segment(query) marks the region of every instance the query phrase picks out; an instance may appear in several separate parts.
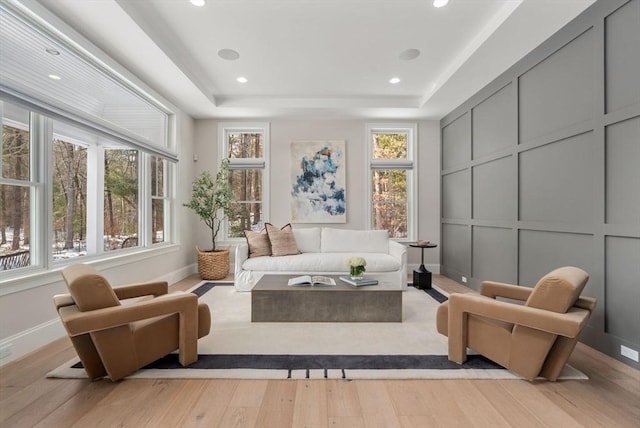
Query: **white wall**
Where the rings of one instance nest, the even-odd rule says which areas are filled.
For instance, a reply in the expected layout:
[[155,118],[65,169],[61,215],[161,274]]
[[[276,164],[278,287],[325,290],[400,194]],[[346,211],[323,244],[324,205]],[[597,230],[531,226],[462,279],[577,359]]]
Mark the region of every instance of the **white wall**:
[[[190,117],[182,113],[177,113],[176,136],[180,161],[177,168],[175,211],[175,222],[178,240],[177,245],[149,254],[129,255],[95,263],[96,268],[102,272],[113,285],[156,280],[166,280],[173,283],[195,272],[194,233],[193,223],[187,215],[187,209],[180,205],[188,199],[194,174],[191,164],[194,135],[194,123]],[[53,295],[67,292],[60,274],[60,268],[36,278],[27,278],[11,285],[11,289],[18,289],[22,285],[38,285],[22,291],[11,292],[0,297],[0,365],[4,364],[66,334],[59,321],[53,303]],[[9,348],[12,355],[7,355]]]
[[[291,142],[299,140],[345,140],[347,167],[346,175],[347,224],[330,224],[331,227],[362,229],[366,228],[366,206],[365,181],[367,177],[365,153],[366,127],[367,120],[334,120],[280,119],[264,120],[270,123],[270,188],[271,196],[270,213],[265,213],[269,222],[281,226],[290,222],[290,180],[291,163],[289,154]],[[418,158],[417,169],[419,182],[418,215],[418,237],[436,242],[440,241],[440,195],[440,152],[439,121],[420,121],[418,125]],[[212,119],[195,121],[196,153],[198,160],[193,168],[198,172],[205,170],[215,171],[218,163],[218,121]],[[440,259],[438,250],[425,250],[425,264],[435,272],[439,272]],[[197,228],[196,244],[209,248],[207,229],[200,224]],[[408,249],[410,267],[420,262],[420,249]],[[302,227],[313,225],[296,225]]]
[[[195,245],[208,247],[210,238],[208,230],[191,211],[181,205],[189,199],[193,178],[203,170],[215,171],[218,161],[218,136],[216,120],[193,120],[185,114],[177,113],[176,136],[180,161],[177,167],[176,193],[174,217],[178,243],[166,251],[148,256],[130,256],[97,263],[96,267],[115,285],[154,280],[166,280],[173,283],[196,271]],[[268,220],[277,226],[290,222],[289,204],[290,168],[289,146],[293,140],[345,140],[347,149],[347,223],[330,225],[336,227],[360,229],[365,228],[365,180],[367,176],[363,154],[366,136],[364,120],[347,120],[342,121],[269,119],[271,130],[271,209]],[[54,308],[52,299],[55,294],[67,292],[58,269],[40,277],[38,286],[0,296],[0,366],[65,335]],[[419,144],[417,169],[419,183],[418,216],[418,238],[440,242],[440,196],[440,152],[439,123],[435,121],[422,121],[417,124]],[[425,265],[438,274],[440,265],[440,250],[427,250],[425,254]],[[420,261],[420,250],[408,248],[409,267],[414,268]],[[12,354],[5,355],[9,348]]]

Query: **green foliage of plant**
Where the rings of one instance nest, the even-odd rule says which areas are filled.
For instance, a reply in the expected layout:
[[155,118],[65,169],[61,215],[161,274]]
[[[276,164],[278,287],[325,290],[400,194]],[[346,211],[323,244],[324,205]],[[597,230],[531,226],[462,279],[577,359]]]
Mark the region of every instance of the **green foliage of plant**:
[[204,172],[197,177],[193,183],[191,199],[183,205],[193,210],[200,218],[211,229],[212,246],[212,250],[216,251],[216,239],[224,219],[235,216],[235,206],[233,202],[233,194],[229,179],[230,173],[230,163],[229,159],[223,159],[219,170],[214,179],[209,172]]

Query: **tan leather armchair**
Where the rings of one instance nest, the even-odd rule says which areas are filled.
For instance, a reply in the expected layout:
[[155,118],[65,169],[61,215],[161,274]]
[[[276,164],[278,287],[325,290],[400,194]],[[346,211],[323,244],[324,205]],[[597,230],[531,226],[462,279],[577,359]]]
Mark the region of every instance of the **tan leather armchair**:
[[[112,288],[108,281],[89,265],[79,264],[64,268],[62,275],[69,289],[69,294],[54,295],[54,302],[63,324],[90,379],[94,380],[107,376],[113,381],[120,379],[165,355],[179,348],[179,360],[183,367],[197,361],[197,339],[210,333],[211,319],[208,305],[198,302],[196,294],[180,292],[168,293],[168,282],[153,282]],[[120,303],[122,299],[141,298],[133,302]]]
[[[578,337],[596,306],[596,300],[588,297],[579,297],[589,277],[585,271],[575,267],[561,267],[542,277],[533,288],[495,282],[485,281],[481,284],[480,295],[474,293],[462,294],[451,294],[448,301],[439,306],[437,312],[437,331],[448,337],[448,358],[460,364],[466,361],[468,347],[531,381],[539,375],[555,382],[576,345]],[[524,302],[524,305],[497,299],[502,298]]]

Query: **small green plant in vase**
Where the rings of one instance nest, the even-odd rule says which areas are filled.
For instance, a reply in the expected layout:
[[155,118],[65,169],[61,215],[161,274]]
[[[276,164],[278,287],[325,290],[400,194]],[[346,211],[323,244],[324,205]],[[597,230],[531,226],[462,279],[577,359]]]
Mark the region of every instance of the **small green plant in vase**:
[[351,279],[362,279],[365,271],[367,262],[363,257],[350,257],[345,261],[345,265],[349,267],[350,271],[350,275]]

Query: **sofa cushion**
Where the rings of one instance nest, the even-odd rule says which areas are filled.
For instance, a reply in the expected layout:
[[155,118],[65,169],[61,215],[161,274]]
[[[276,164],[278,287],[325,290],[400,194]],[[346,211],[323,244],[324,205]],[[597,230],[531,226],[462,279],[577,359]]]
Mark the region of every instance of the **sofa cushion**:
[[321,238],[320,227],[312,227],[310,228],[293,228],[293,233],[297,246],[298,250],[302,253],[319,253],[321,250],[320,240]]
[[[291,255],[280,257],[259,257],[247,259],[242,265],[242,269],[253,271],[286,272],[310,273],[314,272],[331,273],[348,273],[348,269],[344,263],[348,255],[341,253],[303,253],[296,255]],[[369,273],[392,272],[399,270],[401,267],[401,261],[391,255],[385,254],[361,253],[359,254],[367,260],[367,268],[365,274]]]
[[271,250],[269,238],[266,229],[264,229],[259,232],[248,230],[244,231],[248,246],[248,257],[271,256]]
[[271,224],[266,222],[266,229],[269,239],[271,247],[271,256],[282,256],[300,254],[293,234],[291,225],[288,224],[279,229]]
[[355,230],[331,228],[323,228],[321,235],[321,249],[323,253],[345,252],[358,253],[380,253],[389,254],[389,239],[387,230]]

